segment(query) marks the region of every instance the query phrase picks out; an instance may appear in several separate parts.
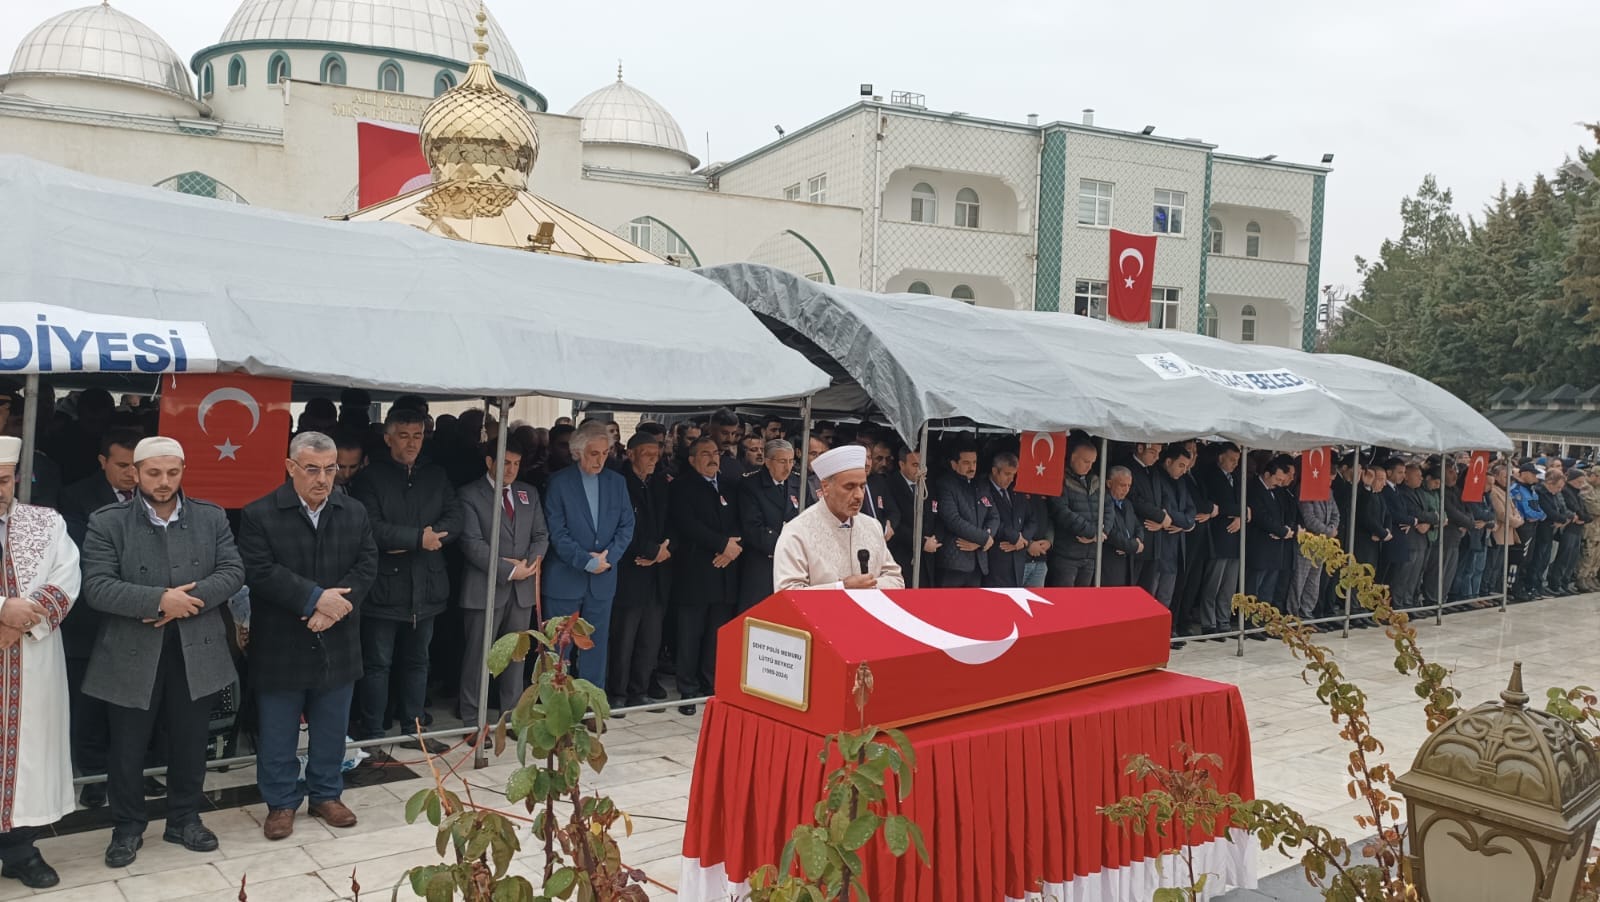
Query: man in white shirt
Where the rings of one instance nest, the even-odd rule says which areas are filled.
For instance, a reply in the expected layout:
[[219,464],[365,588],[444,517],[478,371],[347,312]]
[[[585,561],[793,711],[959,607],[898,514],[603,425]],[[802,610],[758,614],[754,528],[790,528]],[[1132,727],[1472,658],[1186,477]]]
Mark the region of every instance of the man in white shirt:
[[874,517],[860,515],[867,484],[867,450],[859,445],[845,445],[817,456],[812,465],[821,486],[821,503],[814,504],[784,526],[774,553],[774,591],[800,588],[889,589],[905,588],[900,568],[888,551],[882,527]]

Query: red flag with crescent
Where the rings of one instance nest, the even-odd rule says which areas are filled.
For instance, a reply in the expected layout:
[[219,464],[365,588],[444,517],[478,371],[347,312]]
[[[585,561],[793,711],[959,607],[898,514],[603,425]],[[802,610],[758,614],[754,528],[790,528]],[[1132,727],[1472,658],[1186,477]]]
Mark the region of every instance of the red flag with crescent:
[[1148,323],[1150,316],[1153,276],[1157,240],[1155,235],[1141,236],[1113,229],[1110,233],[1110,253],[1108,283],[1108,316],[1122,321]]
[[1488,471],[1490,460],[1490,455],[1488,451],[1474,451],[1471,456],[1462,492],[1462,498],[1465,503],[1478,503],[1482,501],[1488,484]]
[[277,488],[284,481],[287,446],[291,432],[291,382],[237,374],[225,375],[181,375],[163,385],[160,422],[162,435],[178,440],[185,450],[184,492],[227,508],[240,508]]
[[1063,433],[1033,432],[1023,432],[1021,438],[1018,472],[1015,481],[1015,490],[1022,493],[1054,497],[1062,494],[1067,450],[1067,435]]
[[1332,458],[1331,447],[1317,447],[1303,451],[1301,465],[1301,482],[1299,501],[1331,501]]
[[431,183],[431,172],[421,149],[418,131],[395,125],[362,121],[357,123],[358,195],[357,206],[362,209]]

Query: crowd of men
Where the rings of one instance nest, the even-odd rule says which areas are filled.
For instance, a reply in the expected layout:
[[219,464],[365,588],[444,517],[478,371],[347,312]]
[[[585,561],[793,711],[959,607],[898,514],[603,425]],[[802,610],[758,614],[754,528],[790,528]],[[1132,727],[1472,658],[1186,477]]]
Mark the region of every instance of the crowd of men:
[[[202,852],[218,847],[199,817],[210,715],[219,693],[240,682],[250,702],[268,839],[290,836],[300,804],[332,826],[353,826],[356,815],[340,802],[345,737],[386,737],[398,722],[401,743],[438,753],[445,747],[421,735],[450,701],[479,742],[494,711],[480,711],[482,636],[529,628],[537,616],[580,615],[595,626],[594,648],[576,654],[576,670],[624,708],[666,702],[672,684],[684,715],[714,689],[716,630],[772,593],[778,535],[820,492],[815,474],[802,486],[798,470],[799,423],[779,417],[750,421],[727,409],[668,425],[644,421],[625,443],[613,421],[508,426],[504,468],[495,466],[499,424],[479,410],[434,418],[421,397],[397,398],[380,420],[364,392],[308,402],[288,447],[284,483],[237,512],[184,493],[185,449],[159,433],[150,405],[89,390],[41,419],[32,504],[59,509],[82,593],[59,624],[65,651],[73,770],[108,775],[106,787],[86,786],[83,805],[110,804],[114,832],[105,863],[124,868],[137,857],[145,827],[146,766],[168,767],[166,840]],[[1435,604],[1444,598],[1484,604],[1512,565],[1516,600],[1600,589],[1600,491],[1574,461],[1497,462],[1482,501],[1464,500],[1465,458],[1342,457],[1327,501],[1301,499],[1298,455],[1242,452],[1229,442],[1117,445],[1102,469],[1101,443],[1080,432],[1068,436],[1063,490],[1052,496],[1017,493],[1018,437],[945,433],[923,457],[884,426],[818,422],[803,448],[809,461],[841,445],[863,445],[869,468],[861,512],[881,522],[888,549],[909,584],[919,548],[921,587],[1140,586],[1173,612],[1173,644],[1232,631],[1231,600],[1242,580],[1246,590],[1305,620],[1343,613],[1327,577],[1297,552],[1300,533],[1355,538],[1355,555],[1375,568],[1401,608]],[[40,887],[54,878],[8,810],[0,810],[4,873]],[[52,626],[59,586],[22,606],[7,605],[0,641]],[[515,664],[497,679],[490,709],[510,710],[526,679]],[[10,403],[8,433],[20,433],[20,402]],[[309,737],[303,774],[297,756],[302,722]],[[928,486],[919,521],[916,498],[924,476]]]

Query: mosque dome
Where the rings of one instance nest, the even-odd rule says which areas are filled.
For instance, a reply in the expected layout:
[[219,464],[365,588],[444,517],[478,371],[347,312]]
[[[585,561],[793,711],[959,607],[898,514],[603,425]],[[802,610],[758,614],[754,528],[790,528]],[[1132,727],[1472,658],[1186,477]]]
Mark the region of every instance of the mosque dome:
[[[218,43],[306,41],[392,49],[452,60],[471,59],[479,0],[246,0],[237,9]],[[496,69],[517,81],[525,81],[522,64],[493,16],[487,21],[489,58]]]
[[435,99],[422,116],[420,127],[422,150],[437,183],[457,181],[492,181],[514,190],[525,190],[538,154],[539,140],[533,120],[519,102],[499,85],[484,56],[488,50],[486,20],[481,12],[478,16],[479,37],[471,47],[474,56],[465,81]]
[[586,144],[637,145],[671,152],[685,158],[691,168],[698,166],[698,160],[690,154],[682,130],[676,120],[663,106],[648,95],[623,81],[620,65],[617,80],[585,96],[568,111],[569,116],[581,118],[580,140]]
[[194,94],[187,68],[170,46],[150,28],[105,2],[61,13],[38,26],[21,41],[5,79],[62,76],[107,80],[157,90],[192,101]]

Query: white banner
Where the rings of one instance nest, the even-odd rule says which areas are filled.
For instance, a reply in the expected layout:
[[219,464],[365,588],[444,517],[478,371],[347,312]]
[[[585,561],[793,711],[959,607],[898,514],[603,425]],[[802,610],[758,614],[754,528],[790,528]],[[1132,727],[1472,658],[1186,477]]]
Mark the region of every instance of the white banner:
[[1219,370],[1191,363],[1177,354],[1163,353],[1138,355],[1138,359],[1165,380],[1173,380],[1200,377],[1227,389],[1266,395],[1278,395],[1313,390],[1332,395],[1321,385],[1288,369],[1257,371]]
[[217,372],[218,360],[206,324],[199,322],[163,321],[90,313],[68,308],[28,303],[0,303],[0,373],[121,373],[140,374]]

